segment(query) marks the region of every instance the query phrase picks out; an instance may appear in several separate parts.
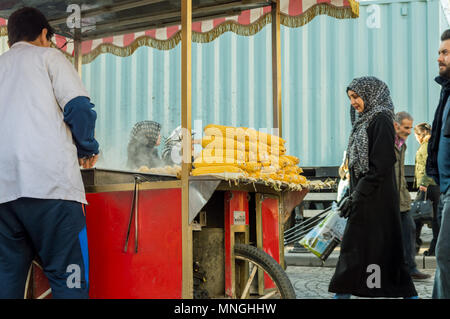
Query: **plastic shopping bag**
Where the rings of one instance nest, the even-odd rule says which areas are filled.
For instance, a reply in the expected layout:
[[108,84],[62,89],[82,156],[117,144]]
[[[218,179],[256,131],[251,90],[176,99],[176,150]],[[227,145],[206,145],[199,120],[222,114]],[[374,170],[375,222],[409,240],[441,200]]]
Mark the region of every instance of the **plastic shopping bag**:
[[319,258],[324,261],[328,258],[332,251],[338,246],[342,239],[347,221],[347,219],[339,216],[339,211],[335,202],[333,202],[332,209],[324,219],[317,225],[304,237],[300,240],[300,244],[310,251]]

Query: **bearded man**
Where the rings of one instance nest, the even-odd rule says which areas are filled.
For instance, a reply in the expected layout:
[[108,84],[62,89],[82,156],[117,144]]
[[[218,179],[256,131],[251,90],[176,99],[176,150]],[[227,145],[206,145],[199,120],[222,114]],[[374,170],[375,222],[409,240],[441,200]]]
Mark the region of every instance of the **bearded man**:
[[428,156],[426,166],[426,171],[427,175],[433,178],[440,187],[441,196],[437,215],[438,225],[440,223],[441,230],[438,236],[435,250],[436,258],[436,266],[435,281],[432,295],[433,299],[437,298],[442,299],[450,299],[450,115],[450,102],[449,98],[450,92],[450,28],[441,35],[441,44],[438,53],[439,75],[436,80],[442,87],[439,104],[436,111],[432,126],[432,132],[428,147]]

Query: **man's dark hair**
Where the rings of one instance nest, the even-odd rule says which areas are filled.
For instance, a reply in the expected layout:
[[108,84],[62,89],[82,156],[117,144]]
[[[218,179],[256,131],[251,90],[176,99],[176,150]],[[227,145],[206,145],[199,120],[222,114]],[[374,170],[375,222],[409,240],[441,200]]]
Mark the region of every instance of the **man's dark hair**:
[[48,22],[45,16],[38,10],[34,8],[29,7],[25,7],[16,11],[9,17],[7,26],[8,34],[8,41],[10,46],[20,41],[34,41],[41,33],[45,27],[48,31],[46,38],[50,41],[53,36],[55,32]]
[[444,31],[441,36],[441,41],[449,40],[450,38],[450,29],[448,29]]

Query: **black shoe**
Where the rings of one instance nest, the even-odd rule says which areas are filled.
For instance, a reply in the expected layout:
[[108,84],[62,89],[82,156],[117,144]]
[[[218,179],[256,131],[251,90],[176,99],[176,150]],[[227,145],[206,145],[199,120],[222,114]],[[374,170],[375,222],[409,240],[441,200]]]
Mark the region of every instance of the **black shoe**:
[[427,250],[423,252],[424,256],[435,256],[435,252],[433,251]]
[[431,277],[431,275],[423,273],[420,272],[420,271],[416,271],[418,272],[415,272],[411,274],[411,278],[414,280],[423,280],[427,279]]

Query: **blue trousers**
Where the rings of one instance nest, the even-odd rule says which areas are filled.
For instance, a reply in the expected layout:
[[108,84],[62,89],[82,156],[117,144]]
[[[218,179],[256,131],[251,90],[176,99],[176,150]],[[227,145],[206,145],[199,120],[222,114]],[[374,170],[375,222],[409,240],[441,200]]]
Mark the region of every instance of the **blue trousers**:
[[435,280],[433,288],[432,297],[434,299],[450,299],[450,188],[445,192],[447,193],[441,195],[438,212],[438,220],[440,220],[440,229],[436,245],[436,265]]
[[406,264],[408,268],[409,273],[412,274],[418,271],[417,266],[415,260],[415,240],[416,226],[414,221],[409,212],[400,212],[401,218],[401,228],[403,245],[404,259]]
[[0,204],[0,298],[17,299],[23,299],[26,281],[31,262],[38,255],[52,290],[52,298],[84,299],[89,298],[88,291],[89,284],[88,275],[88,259],[86,224],[82,204],[73,201],[24,198]]

